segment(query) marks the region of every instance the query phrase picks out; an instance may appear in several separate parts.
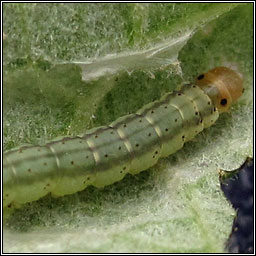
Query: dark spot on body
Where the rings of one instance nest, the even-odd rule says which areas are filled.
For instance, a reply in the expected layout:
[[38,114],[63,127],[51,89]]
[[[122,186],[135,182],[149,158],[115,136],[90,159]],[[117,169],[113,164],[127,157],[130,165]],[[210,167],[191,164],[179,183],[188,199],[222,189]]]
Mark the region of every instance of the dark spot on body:
[[44,166],[48,165],[46,164],[48,163],[44,162]]
[[140,119],[139,122],[142,122],[142,119]]
[[214,106],[213,111],[216,112],[216,107],[215,108]]
[[245,90],[245,89],[243,87],[242,92],[243,94]]
[[177,119],[175,119],[175,122],[177,122]]
[[126,170],[126,167],[124,165],[123,170]]
[[87,159],[90,157],[87,155],[86,158]]
[[227,100],[228,99],[225,98],[221,99],[220,103],[223,107],[224,106],[227,104]]
[[8,194],[4,195],[7,197],[10,195]]
[[62,140],[62,144],[65,144],[64,140],[63,142]]
[[87,177],[88,182],[90,179],[90,177]]
[[112,131],[109,133],[114,134],[114,132]]
[[31,169],[29,167],[28,172],[31,172]]
[[120,145],[118,149],[121,150],[121,146]]
[[36,150],[39,152],[42,150],[39,148]]
[[197,79],[200,80],[204,78],[204,74],[202,74],[198,76]]

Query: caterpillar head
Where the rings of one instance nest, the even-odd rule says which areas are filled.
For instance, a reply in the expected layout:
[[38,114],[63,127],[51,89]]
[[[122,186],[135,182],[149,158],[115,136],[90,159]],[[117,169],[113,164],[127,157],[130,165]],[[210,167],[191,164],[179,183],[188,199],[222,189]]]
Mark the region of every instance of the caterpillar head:
[[196,83],[212,100],[215,106],[219,112],[227,112],[233,102],[235,102],[242,94],[244,90],[243,86],[243,82],[242,78],[238,74],[238,73],[226,67],[217,67],[205,73],[200,75],[196,78]]

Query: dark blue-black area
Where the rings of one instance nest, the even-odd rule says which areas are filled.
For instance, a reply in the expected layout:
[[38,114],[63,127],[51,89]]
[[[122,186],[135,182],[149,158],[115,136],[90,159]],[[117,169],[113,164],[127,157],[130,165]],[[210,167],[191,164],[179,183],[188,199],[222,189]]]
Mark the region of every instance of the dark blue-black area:
[[225,180],[221,182],[221,186],[223,191],[226,196],[230,201],[237,212],[237,216],[234,221],[231,234],[227,244],[227,248],[230,253],[254,253],[254,201],[254,165],[252,159],[248,159],[245,163],[233,177]]

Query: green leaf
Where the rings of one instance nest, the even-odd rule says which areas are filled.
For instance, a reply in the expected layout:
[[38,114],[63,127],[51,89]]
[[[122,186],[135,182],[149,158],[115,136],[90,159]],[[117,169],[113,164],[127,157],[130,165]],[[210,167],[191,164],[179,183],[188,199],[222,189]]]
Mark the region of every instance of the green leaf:
[[43,143],[58,136],[81,133],[89,128],[107,123],[121,116],[135,111],[145,104],[176,88],[183,81],[193,80],[196,76],[216,66],[228,66],[236,69],[243,75],[245,91],[243,96],[230,112],[222,115],[214,126],[204,131],[177,153],[160,161],[156,166],[135,176],[128,175],[121,181],[102,189],[90,187],[81,192],[59,198],[46,197],[18,209],[7,219],[4,229],[4,252],[146,252],[215,253],[225,252],[225,244],[230,234],[235,212],[220,189],[218,169],[230,171],[239,167],[248,156],[252,157],[253,113],[252,79],[253,75],[253,4],[215,3],[157,3],[151,4],[96,3],[3,3],[4,57],[4,90],[3,105],[4,149],[7,150],[25,143]]

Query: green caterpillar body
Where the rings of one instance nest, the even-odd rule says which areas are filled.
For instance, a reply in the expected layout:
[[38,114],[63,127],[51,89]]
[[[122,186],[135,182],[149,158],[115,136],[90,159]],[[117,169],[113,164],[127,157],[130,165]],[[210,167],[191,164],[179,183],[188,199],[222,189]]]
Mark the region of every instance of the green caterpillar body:
[[36,200],[50,193],[55,196],[61,196],[83,190],[89,185],[101,187],[111,184],[122,179],[127,173],[136,174],[156,164],[159,158],[167,156],[182,148],[184,143],[194,137],[205,128],[211,126],[218,118],[219,112],[211,98],[198,86],[190,84],[183,86],[180,91],[166,94],[159,100],[148,104],[134,114],[127,115],[118,119],[107,126],[98,127],[88,131],[80,136],[66,137],[37,146],[27,146],[5,152],[3,156],[3,207],[15,207]]

